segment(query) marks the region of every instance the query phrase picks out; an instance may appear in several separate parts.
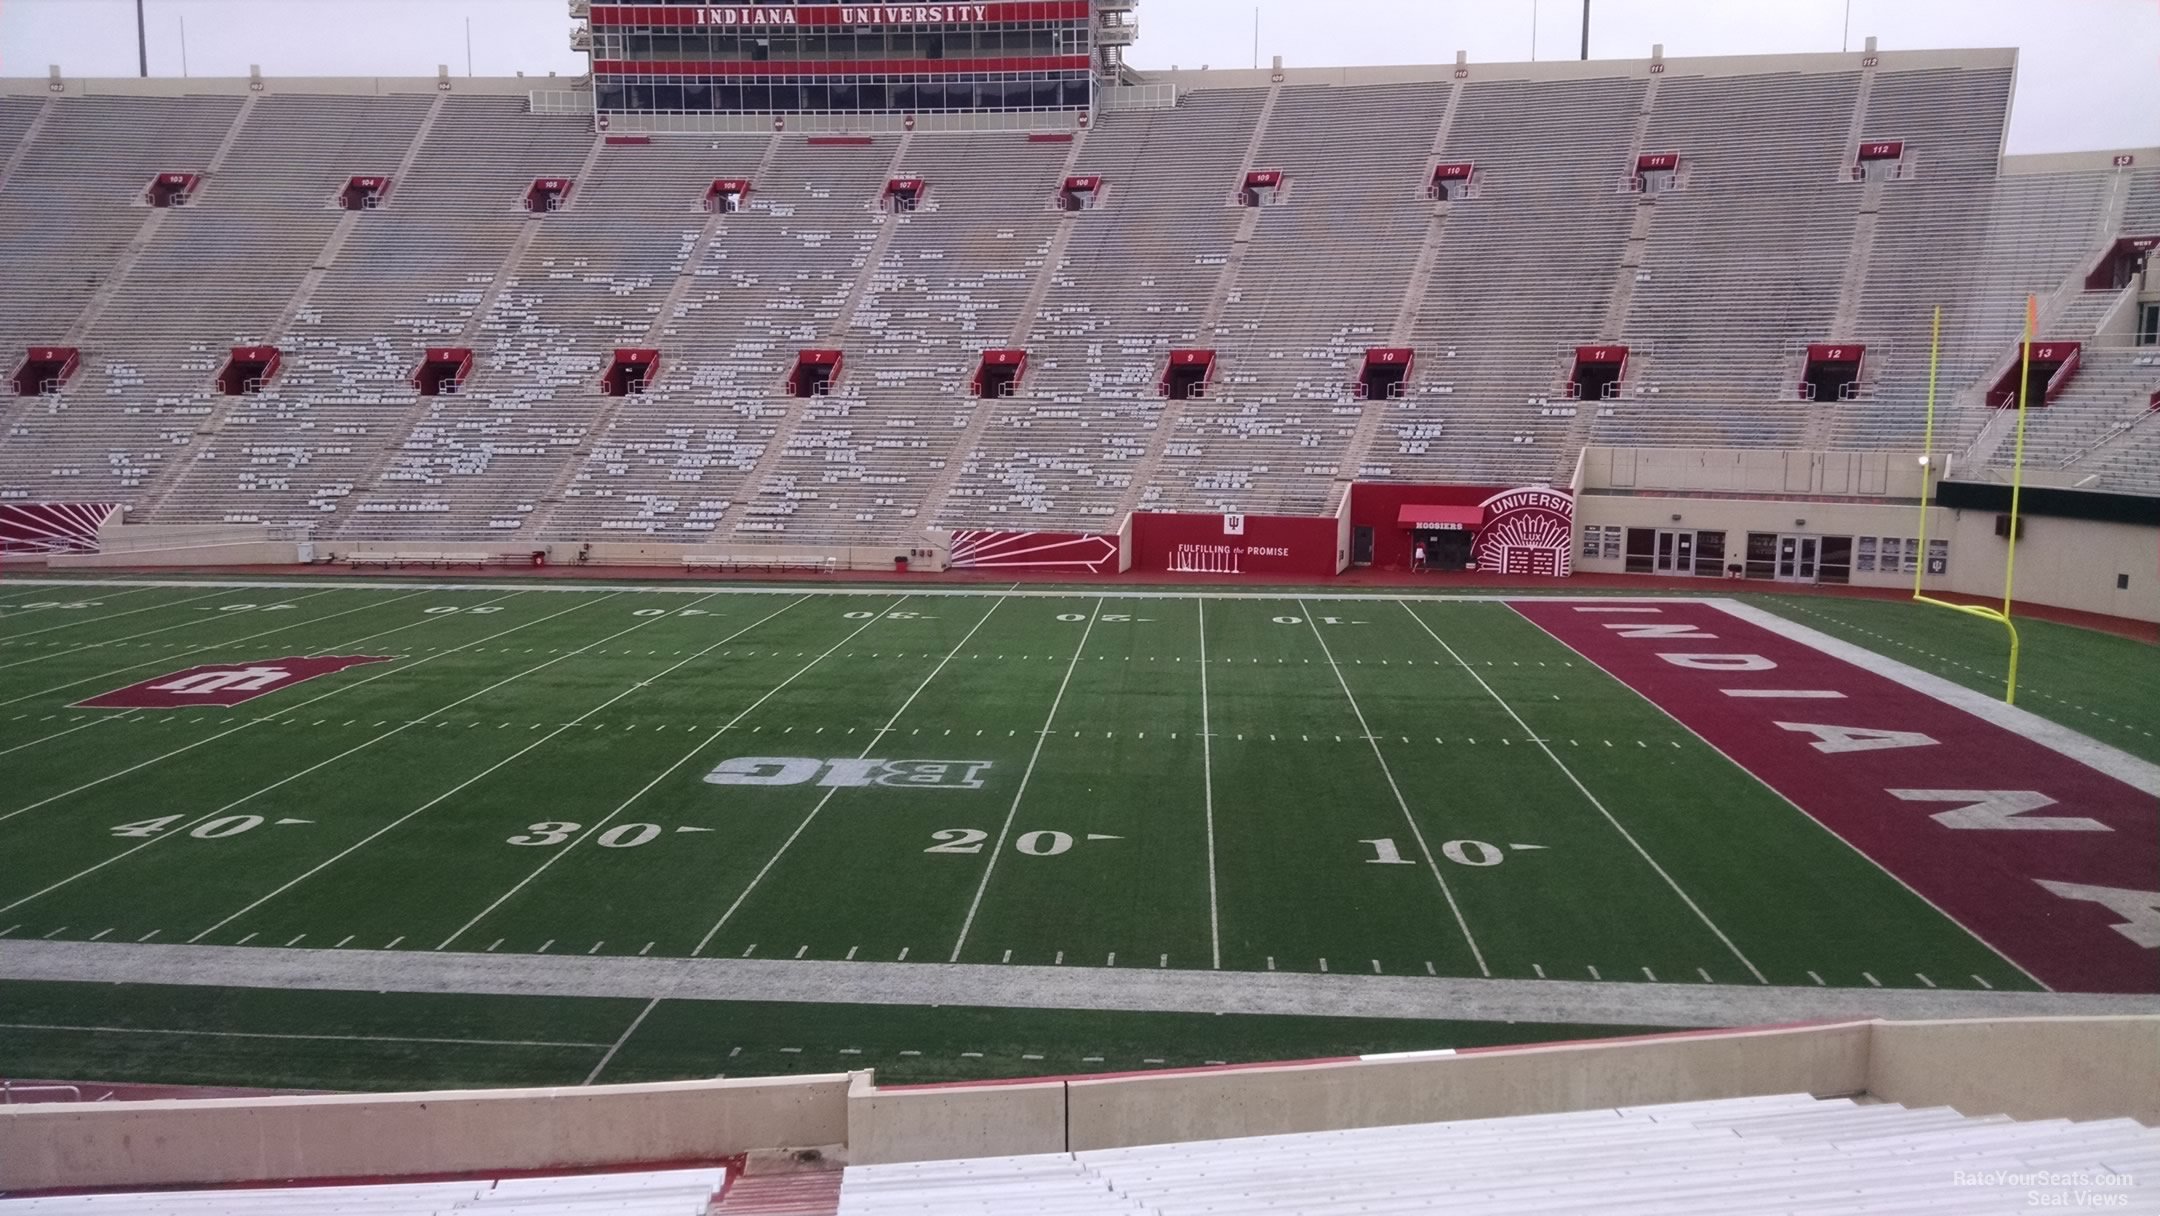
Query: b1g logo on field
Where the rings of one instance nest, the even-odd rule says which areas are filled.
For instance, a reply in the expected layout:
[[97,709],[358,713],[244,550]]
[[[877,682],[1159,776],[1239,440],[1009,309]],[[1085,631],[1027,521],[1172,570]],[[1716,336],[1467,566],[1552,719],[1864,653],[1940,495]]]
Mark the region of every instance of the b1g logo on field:
[[741,757],[720,762],[705,778],[706,783],[724,786],[799,786],[815,781],[820,788],[865,788],[873,786],[920,789],[983,789],[982,775],[993,767],[993,762],[979,761],[781,758],[777,757]]
[[247,663],[206,665],[163,675],[77,703],[77,707],[127,709],[165,709],[207,706],[225,709],[300,683],[357,666],[392,661],[391,656],[355,656],[309,657],[295,656]]

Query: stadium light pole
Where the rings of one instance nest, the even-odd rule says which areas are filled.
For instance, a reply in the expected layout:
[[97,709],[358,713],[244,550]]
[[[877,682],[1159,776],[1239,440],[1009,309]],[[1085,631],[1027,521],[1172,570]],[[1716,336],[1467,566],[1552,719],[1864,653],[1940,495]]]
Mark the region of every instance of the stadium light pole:
[[144,10],[145,0],[136,0],[138,30],[139,76],[148,79],[146,19]]
[[1585,62],[1590,58],[1590,36],[1591,0],[1584,0],[1583,11],[1580,58]]

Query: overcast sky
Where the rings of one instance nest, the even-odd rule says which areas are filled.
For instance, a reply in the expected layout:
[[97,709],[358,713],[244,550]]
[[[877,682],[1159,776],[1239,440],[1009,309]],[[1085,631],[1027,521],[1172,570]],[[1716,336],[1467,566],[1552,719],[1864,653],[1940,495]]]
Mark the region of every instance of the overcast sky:
[[[585,60],[568,49],[567,0],[147,0],[152,73],[181,75],[185,24],[185,70],[192,75],[243,75],[253,62],[272,75],[428,75],[439,62],[464,73],[470,23],[472,69],[481,75],[581,75]],[[2016,152],[2160,146],[2160,0],[1851,0],[1851,46],[1877,34],[1884,49],[2016,46],[2022,53],[2009,150]],[[1142,37],[1133,59],[1139,68],[1252,65],[1254,14],[1259,12],[1261,62],[1278,53],[1292,66],[1451,62],[1458,48],[1481,61],[1529,59],[1535,15],[1537,58],[1573,58],[1579,50],[1581,3],[1566,0],[1142,0]],[[1659,41],[1672,56],[1838,50],[1845,37],[1846,0],[1593,0],[1592,57],[1640,57]],[[42,75],[50,62],[78,76],[135,75],[134,0],[0,0],[0,75]]]

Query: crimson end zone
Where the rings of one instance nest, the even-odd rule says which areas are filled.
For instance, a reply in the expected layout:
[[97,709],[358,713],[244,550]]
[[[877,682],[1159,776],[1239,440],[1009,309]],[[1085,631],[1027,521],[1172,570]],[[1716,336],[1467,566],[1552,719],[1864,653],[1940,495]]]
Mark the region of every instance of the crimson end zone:
[[148,710],[202,707],[230,708],[283,689],[357,666],[393,661],[393,656],[293,656],[255,661],[203,665],[161,675],[74,704],[78,708]]
[[2041,982],[2058,990],[2160,993],[2160,900],[2154,858],[2160,856],[2155,796],[2014,730],[1705,602],[1607,603],[1520,601],[1516,611],[1665,711]]

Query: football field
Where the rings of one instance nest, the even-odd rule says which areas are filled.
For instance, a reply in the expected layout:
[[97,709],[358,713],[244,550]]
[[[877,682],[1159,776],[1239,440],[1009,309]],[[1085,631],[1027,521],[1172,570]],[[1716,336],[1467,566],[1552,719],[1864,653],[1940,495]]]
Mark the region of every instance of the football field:
[[[2151,845],[2150,795],[1932,696],[1704,603],[990,590],[278,583],[53,585],[10,584],[0,603],[0,943],[196,945],[319,952],[902,963],[1830,988],[2147,991],[2153,959],[2107,857]],[[1854,807],[1837,763],[2023,763],[2039,774],[1914,775],[1881,806]],[[1751,669],[1730,656],[1775,646],[1772,683],[1696,696],[1659,681]],[[1957,852],[1974,840],[2028,857],[2036,843],[2076,849],[1991,887],[1966,872],[2027,864]],[[1989,908],[2030,888],[2055,937],[1990,923]],[[2029,806],[1988,802],[1993,785],[2055,791]]]

